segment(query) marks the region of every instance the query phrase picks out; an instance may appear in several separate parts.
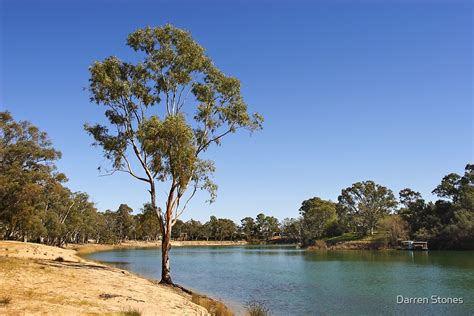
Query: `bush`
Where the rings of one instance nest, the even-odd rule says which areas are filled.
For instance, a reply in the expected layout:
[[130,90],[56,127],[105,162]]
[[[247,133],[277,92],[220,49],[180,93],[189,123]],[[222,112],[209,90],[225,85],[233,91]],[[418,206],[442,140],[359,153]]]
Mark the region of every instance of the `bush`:
[[253,300],[246,303],[245,307],[248,316],[267,316],[271,315],[269,308],[263,302],[255,300]]
[[344,229],[342,225],[336,220],[328,224],[325,230],[325,236],[328,237],[333,237],[342,235],[344,233]]
[[389,215],[381,220],[379,223],[379,230],[384,233],[380,241],[387,245],[387,244],[393,246],[397,246],[398,240],[403,239],[408,239],[408,223],[404,220],[398,215]]
[[128,316],[141,316],[141,311],[139,309],[130,307],[128,310],[121,312],[121,315]]
[[211,315],[216,316],[233,316],[233,314],[224,303],[212,299],[206,296],[197,294],[198,293],[193,293],[192,296],[192,302],[205,308]]

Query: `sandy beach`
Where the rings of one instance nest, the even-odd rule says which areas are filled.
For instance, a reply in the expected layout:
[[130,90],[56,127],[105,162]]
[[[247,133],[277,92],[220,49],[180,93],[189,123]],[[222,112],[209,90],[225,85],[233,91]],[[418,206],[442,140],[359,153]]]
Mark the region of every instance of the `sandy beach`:
[[[70,244],[65,248],[69,249],[76,250],[78,255],[82,255],[94,252],[111,250],[115,249],[136,248],[146,248],[161,247],[161,242],[152,242],[138,241],[132,240],[134,241],[129,241],[123,242],[119,244],[96,244],[92,243],[80,245],[74,244]],[[203,241],[199,240],[197,241],[171,241],[172,247],[184,247],[207,246],[236,246],[249,244],[245,241]]]
[[[105,265],[82,258],[77,254],[123,247],[155,247],[161,245],[154,243],[133,243],[116,246],[100,245],[89,245],[78,247],[79,251],[72,249],[65,249],[38,244],[8,241],[0,241],[0,315],[26,315],[41,314],[70,315],[87,314],[132,315],[132,312],[138,312],[144,315],[208,315],[207,309],[191,302],[191,296],[180,290],[156,284],[156,282],[139,277],[127,271]],[[189,242],[177,242],[175,246],[189,245]]]

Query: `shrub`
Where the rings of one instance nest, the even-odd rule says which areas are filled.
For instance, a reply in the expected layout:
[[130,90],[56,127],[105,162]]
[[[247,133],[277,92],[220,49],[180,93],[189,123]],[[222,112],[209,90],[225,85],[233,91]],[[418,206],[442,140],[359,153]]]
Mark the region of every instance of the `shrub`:
[[246,303],[245,307],[248,316],[267,316],[271,315],[269,308],[262,302],[255,300],[253,300]]
[[403,239],[408,239],[408,225],[406,221],[402,219],[399,215],[390,215],[380,220],[378,224],[380,231],[384,232],[382,236],[378,237],[379,241],[387,245],[395,246],[398,244],[398,240]]
[[233,316],[233,314],[224,303],[212,299],[206,296],[200,295],[196,293],[192,293],[192,302],[205,308],[211,315],[216,316]]
[[128,316],[141,316],[141,311],[139,309],[130,307],[128,310],[121,312],[121,315]]
[[342,235],[344,233],[344,229],[340,223],[336,220],[334,220],[327,225],[325,231],[325,236],[328,237],[334,237]]

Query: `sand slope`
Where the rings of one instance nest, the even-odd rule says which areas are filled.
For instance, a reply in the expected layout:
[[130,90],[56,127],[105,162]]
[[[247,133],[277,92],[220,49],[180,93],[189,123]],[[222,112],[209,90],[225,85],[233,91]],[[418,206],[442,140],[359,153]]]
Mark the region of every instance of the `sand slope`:
[[[25,315],[38,314],[71,315],[96,313],[101,314],[111,314],[115,315],[132,310],[140,311],[144,315],[208,315],[207,311],[202,307],[190,302],[189,298],[168,287],[161,286],[123,270],[106,266],[78,257],[75,250],[59,248],[36,244],[6,241],[0,241],[0,315]],[[11,298],[9,304],[1,304],[3,298]],[[54,261],[57,257],[62,257],[64,261]]]

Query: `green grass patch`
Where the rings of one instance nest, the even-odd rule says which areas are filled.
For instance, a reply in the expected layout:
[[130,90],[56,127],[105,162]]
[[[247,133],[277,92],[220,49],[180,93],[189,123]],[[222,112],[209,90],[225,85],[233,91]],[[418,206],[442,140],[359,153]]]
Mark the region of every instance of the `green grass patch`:
[[334,243],[341,242],[353,241],[357,240],[361,240],[365,237],[355,232],[351,232],[349,233],[345,233],[339,236],[337,236],[325,239],[326,242]]
[[345,233],[342,235],[330,238],[324,239],[328,244],[332,244],[346,242],[352,242],[350,241],[359,242],[369,243],[376,242],[374,243],[380,242],[381,239],[385,236],[385,232],[375,232],[374,235],[367,235],[365,236],[358,233],[352,232],[348,233]]

